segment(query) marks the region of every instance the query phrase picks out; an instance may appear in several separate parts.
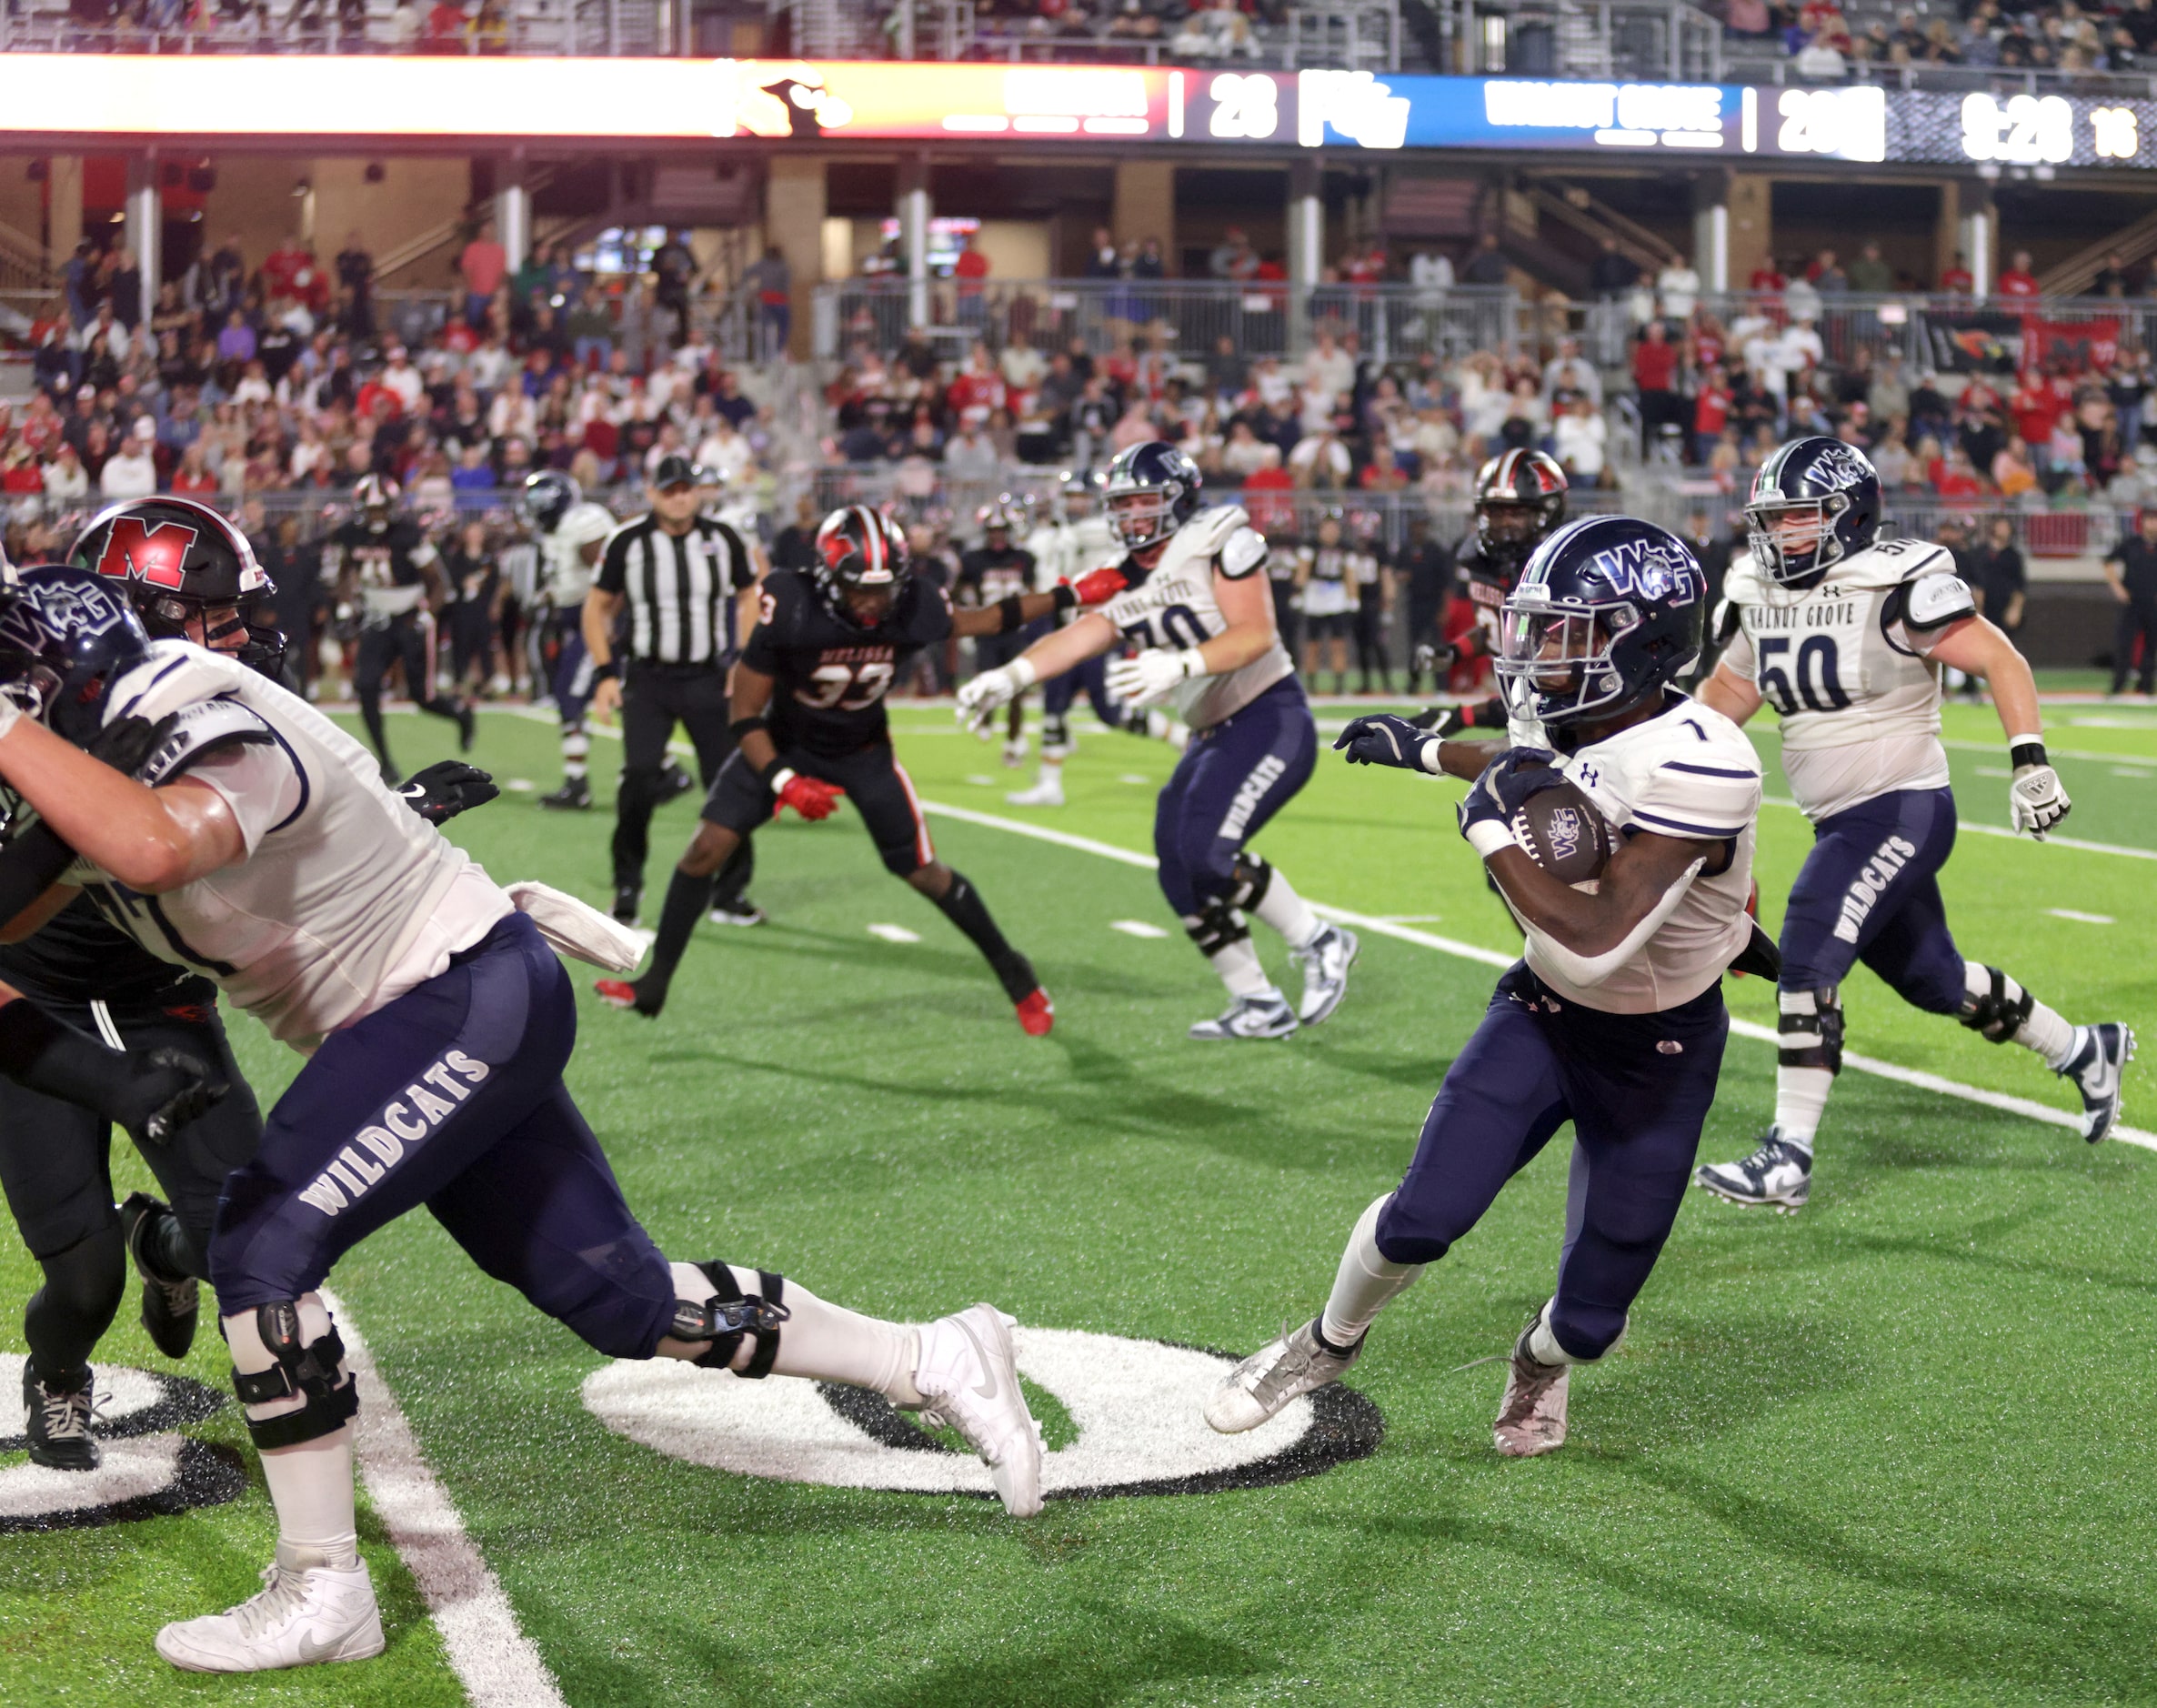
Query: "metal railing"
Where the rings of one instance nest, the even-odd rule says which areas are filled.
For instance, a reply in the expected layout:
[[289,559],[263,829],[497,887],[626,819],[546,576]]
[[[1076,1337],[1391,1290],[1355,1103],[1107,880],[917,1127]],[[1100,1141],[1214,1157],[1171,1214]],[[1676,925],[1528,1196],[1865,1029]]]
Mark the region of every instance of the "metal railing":
[[1720,21],[1686,0],[1604,0],[1575,5],[1569,0],[1522,0],[1500,7],[1486,0],[1437,0],[1440,30],[1451,61],[1439,69],[1466,74],[1600,79],[1629,77],[1720,83],[1723,75],[1723,28]]

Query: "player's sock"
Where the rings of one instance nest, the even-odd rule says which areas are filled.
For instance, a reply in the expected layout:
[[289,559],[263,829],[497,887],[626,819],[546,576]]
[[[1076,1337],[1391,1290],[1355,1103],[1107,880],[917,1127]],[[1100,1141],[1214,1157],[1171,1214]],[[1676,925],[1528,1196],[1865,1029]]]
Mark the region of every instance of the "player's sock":
[[2079,1029],[2030,994],[2010,974],[1974,961],[1965,961],[1966,1000],[1959,1019],[1993,1042],[2012,1041],[2039,1054],[2056,1072],[2073,1058],[2080,1045]]
[[692,876],[677,868],[670,879],[653,947],[649,970],[636,982],[644,993],[664,993],[697,924],[709,909],[715,881],[714,875]]
[[561,735],[561,748],[565,778],[572,781],[584,779],[587,774],[590,738],[582,722],[563,725]]
[[1232,998],[1279,998],[1279,993],[1267,975],[1246,930],[1229,938],[1215,933],[1212,920],[1206,916],[1184,916],[1184,927],[1206,956]]
[[[1777,1068],[1774,1125],[1781,1139],[1810,1157],[1835,1076],[1832,1068],[1791,1062],[1788,1058],[1798,1055],[1821,1060],[1828,1052],[1817,994],[1808,990],[1781,990],[1777,992],[1781,1020],[1779,1042],[1782,1058]],[[1840,1039],[1838,1035],[1832,1054],[1840,1060]]]
[[972,884],[956,870],[943,897],[931,899],[950,921],[966,934],[989,962],[1013,1003],[1020,1001],[1038,987],[1038,981],[1029,962],[1007,941]]
[[1384,1258],[1375,1244],[1375,1225],[1392,1195],[1388,1192],[1369,1205],[1351,1231],[1319,1324],[1319,1338],[1334,1350],[1348,1351],[1362,1337],[1379,1311],[1420,1275],[1423,1266],[1395,1263]]
[[1291,948],[1303,949],[1322,930],[1322,925],[1307,902],[1302,899],[1278,868],[1273,868],[1263,895],[1252,909],[1257,917],[1280,934]]
[[378,698],[361,698],[360,708],[365,728],[386,769],[392,767],[383,718]]
[[[924,1400],[911,1379],[919,1361],[918,1338],[914,1329],[862,1314],[822,1300],[788,1278],[782,1299],[788,1316],[781,1329],[771,1373],[845,1383],[881,1392],[899,1406],[918,1407]],[[678,1295],[702,1304],[716,1296],[707,1278],[693,1264],[670,1264]],[[727,1266],[743,1294],[760,1294],[763,1286],[757,1271]],[[745,1365],[757,1351],[755,1338],[746,1336],[735,1367]]]
[[259,1455],[277,1519],[280,1542],[320,1552],[325,1564],[334,1570],[352,1570],[357,1563],[353,1467],[353,1430],[348,1422],[325,1437],[286,1447],[265,1451]]
[[31,1296],[25,1311],[25,1335],[33,1361],[42,1379],[51,1385],[75,1390],[94,1347],[115,1319],[124,1296],[126,1276],[124,1238],[116,1222],[41,1261],[45,1283]]

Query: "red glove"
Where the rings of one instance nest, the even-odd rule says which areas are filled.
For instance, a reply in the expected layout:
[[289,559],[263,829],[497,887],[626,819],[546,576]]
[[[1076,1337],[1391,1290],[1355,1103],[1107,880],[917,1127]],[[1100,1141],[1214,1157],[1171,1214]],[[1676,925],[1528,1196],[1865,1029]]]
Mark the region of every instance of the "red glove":
[[776,798],[778,809],[792,807],[805,820],[818,821],[829,817],[845,792],[838,787],[816,779],[803,777],[789,769],[783,769],[767,779]]
[[1128,588],[1128,582],[1120,569],[1114,567],[1104,567],[1089,572],[1069,584],[1072,588],[1078,606],[1087,607],[1106,603]]

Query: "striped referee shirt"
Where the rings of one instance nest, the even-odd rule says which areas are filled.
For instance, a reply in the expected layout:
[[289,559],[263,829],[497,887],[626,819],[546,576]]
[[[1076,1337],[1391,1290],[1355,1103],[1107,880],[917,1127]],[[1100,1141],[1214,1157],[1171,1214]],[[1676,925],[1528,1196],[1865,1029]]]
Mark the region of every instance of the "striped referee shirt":
[[748,545],[732,526],[706,516],[697,517],[685,534],[670,537],[649,513],[622,525],[608,538],[595,587],[626,598],[629,618],[626,658],[638,662],[728,665],[739,648],[734,598],[756,580],[756,564]]

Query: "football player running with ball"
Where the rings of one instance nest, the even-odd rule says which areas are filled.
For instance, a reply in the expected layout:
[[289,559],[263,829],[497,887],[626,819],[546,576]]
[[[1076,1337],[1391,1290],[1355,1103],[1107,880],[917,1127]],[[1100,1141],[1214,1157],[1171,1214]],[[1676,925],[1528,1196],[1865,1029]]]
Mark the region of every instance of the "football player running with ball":
[[1958,819],[1941,733],[1941,666],[1987,678],[2008,741],[2012,825],[2041,839],[2067,815],[2071,802],[2046,758],[2032,671],[2004,634],[1981,616],[1946,549],[1923,541],[1879,538],[1882,499],[1877,473],[1861,450],[1818,436],[1786,443],[1760,468],[1746,511],[1751,552],[1732,565],[1718,624],[1729,644],[1699,698],[1741,724],[1767,703],[1781,716],[1783,769],[1817,838],[1789,898],[1781,936],[1780,1049],[1774,1122],[1749,1158],[1700,1169],[1699,1184],[1737,1203],[1796,1209],[1807,1202],[1817,1130],[1841,1062],[1845,1027],[1839,986],[1860,960],[1915,1008],[1954,1017],[1991,1041],[2029,1048],[2081,1093],[2084,1139],[2102,1140],[2120,1113],[2122,1067],[2133,1054],[2134,1036],[2122,1022],[2071,1025],[2001,970],[1963,959],[1948,928],[1937,878],[1954,844]]
[[891,745],[884,695],[916,654],[957,634],[982,637],[1016,632],[1025,624],[1121,588],[1123,579],[1110,569],[1044,593],[1009,593],[993,605],[957,611],[935,583],[913,575],[901,527],[864,505],[832,511],[818,530],[817,571],[776,571],[763,582],[759,618],[733,671],[731,728],[738,744],[714,780],[698,829],[670,880],[648,970],[637,981],[598,980],[597,991],[608,1003],[656,1018],[696,926],[709,908],[715,876],[742,841],[784,806],[814,821],[829,817],[842,795],[851,799],[888,869],[934,902],[988,959],[1029,1036],[1048,1033],[1054,1009],[1027,958],[1008,943],[972,883],[937,859],[917,796]]
[[[1400,1187],[1372,1202],[1354,1227],[1322,1313],[1244,1360],[1208,1401],[1207,1421],[1223,1433],[1255,1428],[1299,1395],[1337,1380],[1359,1359],[1377,1312],[1476,1225],[1508,1181],[1570,1120],[1578,1139],[1574,1197],[1554,1295],[1518,1336],[1494,1435],[1500,1453],[1530,1457],[1564,1443],[1570,1367],[1600,1360],[1617,1344],[1680,1208],[1729,1031],[1720,978],[1751,945],[1748,898],[1762,769],[1741,730],[1674,689],[1701,647],[1705,578],[1680,540],[1650,523],[1609,516],[1575,521],[1540,548],[1504,604],[1497,669],[1512,712],[1540,720],[1558,750],[1513,747],[1482,770],[1460,806],[1460,832],[1484,859],[1526,932],[1524,959],[1501,976],[1482,1022],[1448,1070]],[[1534,824],[1534,796],[1569,785],[1572,816],[1593,810],[1615,848],[1592,887],[1561,882],[1520,839]],[[1437,772],[1460,764],[1465,751],[1395,717],[1353,719],[1338,739],[1350,761]]]
[[[1128,641],[1139,650],[1109,667],[1109,688],[1120,699],[1144,708],[1171,699],[1193,734],[1157,804],[1154,838],[1162,892],[1234,1000],[1225,1014],[1190,1028],[1193,1040],[1274,1040],[1328,1019],[1341,1000],[1359,944],[1352,932],[1320,921],[1284,878],[1246,845],[1302,788],[1313,769],[1318,738],[1308,703],[1277,629],[1264,541],[1238,506],[1199,508],[1199,469],[1176,447],[1157,439],[1127,447],[1111,463],[1103,491],[1111,526],[1129,554],[1120,568],[1131,587],[1102,608],[1038,642],[1011,664],[978,675],[958,693],[959,718],[977,728],[1036,681],[1058,676]],[[1244,916],[1254,913],[1283,936],[1304,975],[1301,999],[1292,1007],[1265,972]]]
[[[279,1542],[262,1592],[236,1609],[164,1627],[158,1653],[188,1671],[247,1672],[378,1655],[386,1642],[355,1532],[351,1428],[358,1396],[319,1289],[341,1256],[390,1221],[423,1205],[477,1263],[611,1358],[672,1357],[753,1377],[785,1373],[869,1387],[952,1423],[984,1457],[1009,1512],[1038,1512],[1041,1441],[1019,1391],[1007,1318],[983,1304],[917,1329],[856,1315],[770,1272],[718,1262],[669,1262],[637,1220],[561,1078],[576,1036],[576,1005],[554,947],[612,960],[623,950],[619,927],[544,885],[505,890],[383,785],[366,751],[313,708],[236,662],[180,640],[149,640],[132,611],[98,578],[47,567],[0,596],[0,775],[80,859],[77,875],[106,915],[159,959],[205,968],[228,997],[307,1058],[267,1119],[257,1154],[227,1179],[208,1258],[237,1391],[278,1518]],[[157,720],[206,705],[251,733],[151,788],[99,763],[83,747],[129,717]],[[35,929],[80,891],[64,882],[7,926],[11,938]]]

